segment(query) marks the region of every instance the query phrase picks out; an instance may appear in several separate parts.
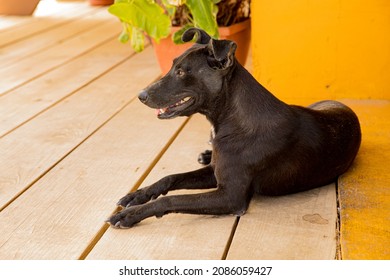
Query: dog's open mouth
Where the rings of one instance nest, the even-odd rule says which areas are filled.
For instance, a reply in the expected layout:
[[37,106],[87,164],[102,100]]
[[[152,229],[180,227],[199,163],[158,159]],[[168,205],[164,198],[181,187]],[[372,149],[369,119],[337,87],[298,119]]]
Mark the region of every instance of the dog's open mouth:
[[157,117],[161,119],[166,119],[171,118],[175,116],[180,112],[187,108],[188,107],[192,104],[194,99],[192,97],[188,96],[179,101],[167,107],[163,108],[157,109],[156,114],[157,112]]

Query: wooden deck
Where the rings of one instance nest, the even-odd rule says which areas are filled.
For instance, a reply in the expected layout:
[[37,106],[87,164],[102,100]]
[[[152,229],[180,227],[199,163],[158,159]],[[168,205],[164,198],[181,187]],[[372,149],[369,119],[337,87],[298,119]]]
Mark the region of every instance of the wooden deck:
[[160,219],[150,218],[127,230],[112,229],[104,222],[116,209],[116,201],[128,192],[147,185],[168,174],[187,171],[199,168],[196,158],[199,152],[208,148],[209,125],[202,115],[160,122],[153,111],[140,103],[136,98],[138,91],[159,78],[160,74],[151,47],[138,54],[116,40],[122,25],[103,8],[90,7],[84,2],[56,2],[42,1],[34,17],[0,17],[0,259],[308,259],[390,259],[390,167],[390,100],[342,100],[355,110],[361,119],[363,134],[363,144],[357,159],[350,171],[333,184],[307,192],[281,197],[255,197],[244,217],[225,216],[219,217],[172,214]]

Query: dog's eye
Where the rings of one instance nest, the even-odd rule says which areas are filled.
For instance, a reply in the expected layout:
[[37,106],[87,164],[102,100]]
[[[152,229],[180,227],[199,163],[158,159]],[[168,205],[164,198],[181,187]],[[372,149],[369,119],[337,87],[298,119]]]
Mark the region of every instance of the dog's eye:
[[180,69],[176,70],[176,75],[180,77],[184,76],[185,74],[184,70]]

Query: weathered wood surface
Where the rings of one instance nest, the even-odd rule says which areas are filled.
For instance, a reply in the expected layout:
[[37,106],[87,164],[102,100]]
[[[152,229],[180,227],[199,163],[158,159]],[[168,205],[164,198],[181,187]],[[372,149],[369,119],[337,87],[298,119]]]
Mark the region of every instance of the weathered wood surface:
[[43,1],[38,6],[36,12],[34,13],[34,17],[23,17],[11,16],[8,20],[8,17],[4,17],[2,21],[2,26],[6,26],[0,31],[0,47],[5,46],[38,34],[43,31],[56,28],[61,25],[69,22],[79,17],[83,17],[87,14],[94,12],[95,8],[92,8],[85,3],[80,4],[72,3],[67,4],[55,3],[52,1]]
[[360,151],[351,170],[339,178],[339,190],[341,210],[341,258],[346,259],[390,259],[390,136],[390,100],[360,100],[350,102],[360,118],[362,129],[363,139]]
[[[131,190],[148,185],[166,175],[199,168],[196,158],[199,152],[208,148],[209,124],[201,115],[167,121],[157,120],[152,109],[141,104],[136,98],[137,92],[158,78],[160,73],[151,47],[136,55],[128,45],[121,45],[116,38],[121,27],[119,22],[107,14],[106,8],[91,7],[85,2],[42,1],[35,16],[22,18],[2,16],[0,20],[0,167],[0,259],[334,259],[336,255],[347,259],[366,258],[388,259],[389,229],[388,163],[389,151],[389,101],[350,100],[346,102],[360,114],[364,133],[362,149],[354,166],[338,183],[341,220],[337,218],[337,196],[335,184],[303,193],[284,197],[255,197],[245,215],[239,218],[232,216],[219,217],[172,214],[160,219],[150,218],[128,230],[111,229],[104,221],[116,210],[116,201]],[[53,10],[43,9],[44,5],[55,5]],[[341,232],[336,225],[341,222]],[[250,59],[247,67],[252,68]]]
[[336,226],[337,214],[335,184],[330,185],[305,192],[281,197],[258,197],[252,201],[247,213],[241,217],[228,254],[228,259],[323,259],[334,259],[336,256]]

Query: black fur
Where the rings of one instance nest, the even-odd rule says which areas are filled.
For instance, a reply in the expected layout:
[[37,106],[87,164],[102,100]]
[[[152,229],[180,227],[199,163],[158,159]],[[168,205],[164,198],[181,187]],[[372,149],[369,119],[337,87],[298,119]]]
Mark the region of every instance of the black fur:
[[[357,116],[347,106],[335,101],[321,101],[308,107],[292,106],[280,101],[256,81],[237,61],[234,55],[236,43],[225,40],[213,40],[201,30],[191,29],[183,35],[185,41],[191,40],[194,34],[198,34],[198,43],[174,60],[174,64],[167,75],[141,92],[138,98],[151,108],[167,108],[160,111],[159,118],[166,119],[198,113],[204,114],[213,126],[215,133],[212,143],[213,150],[210,164],[196,171],[168,176],[149,186],[127,195],[119,201],[119,205],[127,208],[109,218],[110,224],[116,227],[127,228],[151,216],[160,217],[169,213],[183,213],[216,215],[221,214],[243,215],[254,192],[266,195],[283,195],[319,187],[335,181],[337,177],[348,169],[357,154],[361,140],[360,126]],[[158,197],[176,189],[214,189],[209,192],[199,194]]]

